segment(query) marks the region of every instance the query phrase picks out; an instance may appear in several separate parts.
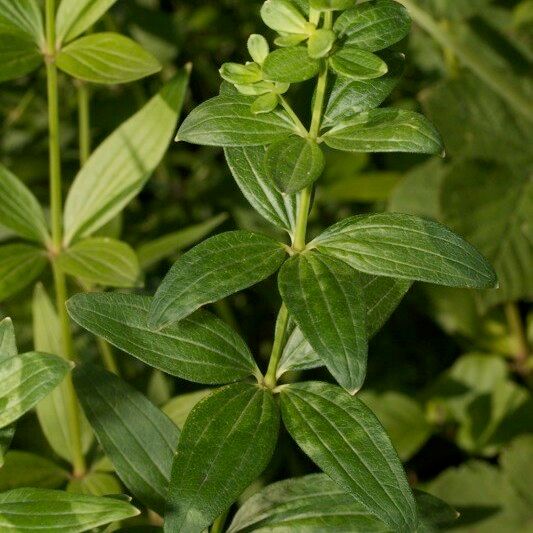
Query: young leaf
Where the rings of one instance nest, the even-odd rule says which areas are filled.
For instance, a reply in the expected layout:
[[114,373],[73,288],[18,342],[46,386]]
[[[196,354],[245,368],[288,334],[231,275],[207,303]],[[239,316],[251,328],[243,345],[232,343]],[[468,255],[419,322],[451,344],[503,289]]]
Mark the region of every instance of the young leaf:
[[103,16],[106,12],[117,0],[62,0],[58,9],[56,22],[57,28],[57,38],[59,43],[70,41],[88,29]]
[[38,67],[42,61],[42,57],[34,41],[25,36],[5,34],[0,34],[0,82],[18,78],[30,73]]
[[23,238],[39,242],[44,242],[48,240],[47,224],[43,211],[36,198],[22,182],[4,166],[0,164],[0,220],[2,225],[13,231]]
[[257,34],[252,34],[249,38],[247,44],[247,48],[250,55],[255,63],[262,65],[264,61],[268,55],[270,51],[269,45],[267,39],[261,35]]
[[263,65],[263,73],[265,78],[272,81],[290,83],[302,82],[312,78],[318,74],[320,66],[320,62],[316,59],[310,57],[306,47],[300,46],[281,48],[270,53]]
[[117,215],[130,200],[138,194],[162,158],[172,137],[176,122],[181,110],[188,83],[189,72],[186,68],[172,80],[135,115],[123,124],[99,146],[78,174],[70,190],[66,200],[64,221],[65,227],[65,244],[69,244],[73,239],[92,234]]
[[183,429],[173,467],[165,523],[165,532],[184,531],[200,533],[234,502],[238,497],[263,471],[271,459],[277,440],[279,425],[279,415],[277,406],[271,392],[250,384],[240,383],[221,389],[199,403],[189,416]]
[[45,250],[26,244],[9,244],[0,246],[0,302],[15,294],[31,283],[34,279],[38,277],[45,268],[47,261]]
[[3,360],[12,357],[16,356],[18,353],[16,342],[15,332],[11,318],[6,318],[0,321],[0,360]]
[[333,258],[311,252],[296,255],[284,265],[279,274],[279,290],[291,316],[302,331],[307,340],[338,382],[353,395],[361,388],[366,375],[367,347],[366,318],[362,292],[352,269],[343,262]]
[[406,8],[394,0],[373,0],[359,5],[342,13],[336,21],[334,27],[335,32],[343,39],[346,45],[357,47],[372,52],[388,48],[408,35],[412,23]]
[[442,154],[444,148],[439,134],[432,124],[422,115],[411,111],[389,108],[383,108],[361,113],[340,123],[322,135],[322,140],[329,146],[339,150],[355,152],[406,152],[436,154]]
[[13,34],[31,38],[38,44],[44,43],[44,29],[41,11],[38,4],[35,0],[18,0],[14,2],[13,0],[0,0],[0,34]]
[[128,83],[152,75],[161,70],[161,66],[155,58],[134,41],[117,33],[108,32],[92,34],[76,40],[61,50],[56,59],[57,65],[60,69],[75,78],[94,83],[111,84]]
[[227,163],[237,184],[246,198],[258,213],[274,225],[284,229],[291,234],[295,226],[296,216],[296,204],[297,200],[295,195],[283,195],[276,189],[268,178],[265,166],[265,147],[260,147],[225,148],[225,154]]
[[83,494],[99,496],[114,495],[120,494],[122,490],[122,485],[113,474],[91,470],[82,477],[80,478],[74,478],[70,480],[66,488],[67,492],[78,494]]
[[311,246],[327,254],[343,260],[356,269],[369,274],[422,281],[454,287],[477,288],[494,288],[497,283],[496,275],[490,265],[480,253],[463,239],[438,223],[409,215],[393,214],[376,214],[350,217],[332,226],[312,242]]
[[199,402],[214,391],[211,389],[202,389],[194,392],[180,395],[172,399],[163,406],[162,410],[179,428],[183,428],[187,418],[194,407]]
[[267,0],[263,5],[261,9],[261,16],[265,24],[270,28],[281,33],[293,33],[295,34],[306,33],[308,25],[307,21],[303,15],[294,4],[287,0]]
[[35,352],[31,352],[0,361],[0,404],[2,408],[0,415],[0,429],[15,421],[32,408],[61,382],[71,367],[69,363],[59,357]]
[[96,237],[85,239],[64,250],[58,258],[57,263],[64,272],[87,283],[100,286],[125,288],[138,286],[141,274],[139,263],[136,254],[126,243],[112,239]]
[[334,71],[343,76],[357,80],[378,78],[386,74],[388,70],[387,64],[378,56],[370,52],[354,47],[345,46],[331,56],[329,62]]
[[114,498],[72,494],[64,491],[32,488],[20,488],[0,494],[0,529],[18,532],[37,531],[79,533],[113,522],[123,520],[138,515],[139,511],[127,502]]
[[133,495],[150,508],[163,514],[172,464],[179,437],[179,430],[169,419],[142,394],[114,375],[93,365],[84,365],[75,369],[73,377],[79,400],[103,450],[114,466],[117,474]]
[[241,96],[224,96],[215,97],[203,103],[192,111],[183,122],[177,134],[176,141],[183,141],[195,144],[214,146],[258,146],[268,144],[286,137],[296,131],[294,124],[287,114],[280,110],[266,114],[254,115],[250,109],[251,103],[249,98]]
[[317,382],[286,385],[281,389],[281,404],[283,420],[289,432],[303,450],[326,473],[370,512],[382,520],[395,531],[408,533],[417,530],[417,512],[415,502],[400,461],[387,435],[372,412],[357,398],[349,395],[336,386]]
[[271,144],[266,153],[266,167],[268,174],[280,192],[287,194],[293,194],[314,183],[321,175],[325,166],[325,159],[322,150],[313,139],[305,139],[297,135],[293,135],[287,139]]
[[148,326],[148,313],[152,300],[147,297],[115,293],[104,294],[79,294],[70,299],[67,305],[72,319],[94,334],[102,337],[115,346],[148,364],[165,372],[188,380],[206,384],[220,384],[237,381],[259,372],[245,343],[234,331],[221,320],[206,311],[200,311],[174,325],[158,332],[151,330]]
[[285,259],[286,252],[282,244],[266,236],[246,231],[234,231],[218,235],[203,242],[182,256],[169,271],[156,293],[150,312],[149,325],[154,328],[161,328],[186,317],[202,306],[222,299],[227,296],[251,286],[265,279],[277,271]]
[[310,35],[308,42],[308,53],[311,58],[318,59],[327,56],[334,46],[336,39],[336,34],[332,30],[318,29]]

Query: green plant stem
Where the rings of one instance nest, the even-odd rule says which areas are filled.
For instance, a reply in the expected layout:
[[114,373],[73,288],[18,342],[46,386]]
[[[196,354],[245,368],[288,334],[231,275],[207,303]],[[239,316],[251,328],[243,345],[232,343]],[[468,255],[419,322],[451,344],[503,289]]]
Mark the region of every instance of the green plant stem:
[[[54,279],[57,311],[59,316],[63,354],[68,359],[74,359],[73,344],[69,320],[65,304],[67,296],[65,274],[58,268],[55,258],[60,252],[62,245],[62,218],[63,214],[62,203],[61,160],[59,131],[58,79],[55,61],[56,48],[55,17],[55,0],[46,0],[45,10],[46,14],[46,33],[47,39],[46,62],[49,127],[50,199],[50,208],[51,212],[53,256],[52,265]],[[66,399],[69,433],[71,440],[72,463],[74,476],[82,476],[86,469],[85,460],[82,449],[79,406],[70,374],[65,379]]]
[[274,342],[269,362],[269,364],[264,381],[265,385],[270,388],[275,388],[277,381],[277,370],[284,347],[286,341],[289,318],[288,310],[284,304],[282,304],[277,318],[275,331]]
[[229,508],[228,510],[222,513],[215,521],[211,527],[210,533],[222,533],[224,530],[224,526],[229,512]]
[[528,364],[528,360],[530,356],[530,348],[523,322],[517,304],[512,302],[505,305],[505,313],[509,325],[509,329],[514,341],[514,355],[516,367],[519,372],[523,374],[529,374]]
[[290,117],[302,136],[307,137],[308,133],[307,130],[299,118],[285,98],[280,94],[279,98],[283,108],[287,113]]
[[89,158],[91,150],[90,121],[90,100],[89,89],[86,83],[82,82],[77,83],[78,107],[79,135],[79,153],[80,165],[83,167]]

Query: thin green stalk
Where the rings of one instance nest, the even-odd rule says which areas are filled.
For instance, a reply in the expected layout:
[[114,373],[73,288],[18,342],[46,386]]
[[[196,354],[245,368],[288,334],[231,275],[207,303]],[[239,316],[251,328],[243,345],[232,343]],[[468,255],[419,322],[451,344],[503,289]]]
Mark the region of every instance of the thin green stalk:
[[524,325],[520,313],[519,309],[516,303],[509,303],[505,305],[505,312],[509,327],[514,343],[514,357],[517,370],[521,373],[525,375],[529,374],[528,361],[530,354],[530,349]]
[[288,311],[285,305],[282,303],[277,319],[275,331],[274,342],[267,371],[264,380],[265,385],[270,388],[275,388],[277,381],[277,370],[285,344],[286,340],[289,317]]
[[224,530],[224,526],[227,519],[227,517],[229,513],[229,508],[228,510],[221,514],[215,521],[211,527],[210,533],[222,533]]
[[[62,219],[63,215],[62,202],[61,159],[60,149],[59,126],[58,79],[55,61],[56,48],[55,15],[55,0],[46,0],[45,10],[46,14],[46,33],[47,39],[46,62],[49,126],[50,192],[50,204],[52,228],[53,257],[60,253],[62,245]],[[70,374],[66,377],[66,398],[69,433],[71,440],[72,463],[75,476],[82,476],[86,470],[85,459],[83,455],[81,439],[79,406],[75,393]],[[65,304],[67,296],[65,275],[57,266],[53,259],[52,265],[54,278],[57,310],[59,316],[61,332],[61,340],[64,356],[72,360],[74,356],[73,345],[69,320]]]

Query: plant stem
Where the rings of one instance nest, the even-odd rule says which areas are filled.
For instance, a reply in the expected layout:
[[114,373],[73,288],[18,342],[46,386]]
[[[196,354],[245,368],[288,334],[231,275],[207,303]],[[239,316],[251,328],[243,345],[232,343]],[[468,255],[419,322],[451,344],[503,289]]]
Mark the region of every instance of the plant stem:
[[282,304],[277,318],[275,331],[274,342],[267,371],[264,380],[265,385],[270,388],[275,388],[277,381],[277,370],[286,340],[289,318],[288,311],[285,305]]
[[527,362],[530,355],[530,350],[526,332],[521,318],[519,309],[517,304],[510,302],[505,305],[505,312],[509,326],[509,328],[515,344],[514,352],[516,367],[519,372],[523,374],[528,374]]
[[281,101],[282,106],[293,121],[293,122],[303,136],[307,137],[308,133],[305,127],[299,118],[285,98],[281,95],[279,95],[280,103]]
[[[71,333],[69,320],[65,304],[67,296],[65,274],[58,268],[55,258],[60,252],[62,245],[62,220],[63,214],[62,201],[61,161],[59,131],[58,80],[55,59],[56,50],[55,38],[55,0],[46,0],[45,10],[46,14],[46,35],[47,39],[46,62],[49,125],[50,203],[52,230],[53,255],[52,266],[54,278],[57,311],[59,316],[62,348],[64,357],[74,359],[73,343]],[[81,440],[79,407],[70,373],[65,379],[67,415],[71,443],[72,463],[75,476],[82,476],[86,469],[82,448]]]
[[78,107],[79,135],[79,152],[80,166],[84,166],[89,158],[91,149],[90,122],[90,118],[89,89],[86,83],[82,82],[77,83]]
[[222,533],[224,529],[224,526],[229,512],[229,508],[228,510],[222,513],[215,521],[212,525],[211,528],[210,532],[213,533]]

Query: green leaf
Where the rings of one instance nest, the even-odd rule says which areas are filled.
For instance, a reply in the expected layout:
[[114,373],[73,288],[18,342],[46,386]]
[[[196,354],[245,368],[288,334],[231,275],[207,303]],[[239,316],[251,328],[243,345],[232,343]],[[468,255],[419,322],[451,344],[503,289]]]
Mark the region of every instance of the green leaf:
[[0,34],[0,82],[18,78],[30,73],[38,67],[42,61],[42,56],[34,41],[30,38],[25,36],[5,34]]
[[120,483],[114,475],[106,473],[94,471],[90,471],[82,477],[71,479],[68,484],[66,490],[71,493],[78,494],[82,494],[99,496],[114,495],[120,494],[122,487]]
[[202,389],[194,392],[180,395],[170,400],[161,410],[180,428],[183,428],[184,425],[188,416],[197,403],[213,392],[212,389]]
[[275,82],[295,83],[305,81],[312,78],[318,74],[320,66],[320,62],[316,59],[311,58],[308,53],[307,48],[302,46],[281,48],[270,53],[263,65],[263,73],[265,78]]
[[78,294],[69,300],[67,306],[72,319],[92,333],[102,337],[115,346],[148,364],[165,372],[188,380],[206,384],[220,384],[240,380],[259,372],[245,343],[234,331],[221,320],[206,311],[200,311],[172,326],[158,332],[148,329],[148,312],[153,299],[147,297],[115,293],[104,294]]
[[324,474],[312,474],[298,478],[288,479],[269,485],[247,500],[238,511],[228,529],[228,533],[243,533],[253,531],[265,532],[269,531],[282,532],[298,531],[308,533],[322,533],[326,531],[334,531],[374,533],[391,533],[390,528],[370,513],[348,493]]
[[358,48],[345,46],[330,57],[329,62],[334,71],[341,75],[352,79],[359,80],[378,78],[384,75],[388,72],[387,64],[378,56],[370,52]]
[[356,0],[310,0],[309,2],[311,7],[318,10],[325,11],[329,11],[344,10],[350,8],[354,6]]
[[281,387],[281,403],[283,420],[289,432],[306,454],[326,473],[370,512],[382,520],[395,531],[408,533],[416,530],[417,514],[415,502],[400,461],[385,432],[372,412],[357,398],[349,395],[336,386],[316,382],[295,384]]
[[235,501],[238,497],[263,471],[269,463],[276,445],[279,426],[279,411],[271,392],[253,385],[242,383],[228,386],[214,393],[202,401],[193,409],[183,429],[173,467],[164,529],[171,531],[201,532]]
[[28,532],[47,531],[47,533],[75,533],[87,531],[97,527],[138,515],[139,511],[127,502],[112,498],[73,494],[62,491],[32,488],[22,488],[13,490],[0,494],[0,528],[7,532]]
[[444,148],[439,133],[429,121],[421,114],[406,110],[389,108],[382,108],[361,113],[351,118],[346,119],[322,135],[321,139],[329,146],[339,150],[357,152],[405,152],[435,154],[442,154]]
[[318,355],[306,339],[300,329],[297,326],[290,335],[285,345],[277,370],[276,376],[278,379],[284,374],[289,371],[300,371],[317,368],[324,366],[324,362]]
[[342,13],[335,22],[334,29],[340,38],[344,40],[345,44],[373,52],[387,48],[398,42],[408,35],[411,25],[411,20],[407,11],[401,4],[392,0],[371,0]]
[[318,29],[311,34],[308,41],[308,53],[311,58],[318,59],[326,56],[332,49],[336,40],[336,34],[332,30],[322,29]]
[[175,141],[183,141],[195,144],[214,146],[257,146],[271,143],[281,139],[296,131],[293,123],[286,113],[280,110],[270,113],[258,115],[254,115],[250,109],[251,103],[250,99],[242,96],[218,96],[203,103],[192,111],[184,121],[179,130]]
[[71,367],[69,363],[59,357],[35,352],[30,352],[25,354],[7,359],[0,362],[0,404],[1,408],[0,415],[0,429],[15,421],[32,408],[61,382]]
[[295,5],[288,0],[267,0],[263,5],[261,9],[261,16],[264,22],[269,28],[282,33],[306,33],[308,26],[307,20]]
[[8,358],[16,356],[18,353],[16,342],[15,332],[11,318],[6,318],[0,321],[0,360],[8,359]]
[[366,374],[367,349],[366,318],[362,292],[352,269],[344,263],[332,257],[311,252],[298,255],[288,260],[279,273],[279,290],[291,316],[302,331],[308,341],[338,382],[353,395],[362,387]]
[[159,513],[163,513],[173,459],[179,438],[179,430],[169,419],[142,394],[114,375],[93,365],[84,365],[76,368],[73,377],[78,397],[101,446],[115,468],[117,474],[132,494],[144,504]]
[[157,291],[151,307],[149,323],[151,327],[161,328],[186,317],[202,306],[222,299],[227,296],[251,286],[265,279],[277,271],[285,259],[286,252],[282,244],[268,237],[247,231],[234,231],[217,235],[203,242],[182,256],[169,271]]
[[260,96],[255,99],[250,108],[251,112],[255,115],[260,114],[264,114],[273,112],[279,104],[279,98],[277,94],[272,93],[268,93]]
[[69,478],[69,472],[65,470],[50,460],[28,452],[14,450],[7,453],[3,467],[0,470],[0,491],[31,486],[43,488],[59,488],[66,483]]
[[268,42],[264,36],[257,34],[251,34],[247,42],[247,48],[250,55],[255,63],[262,65],[264,61],[269,54],[270,50]]
[[193,225],[142,244],[137,248],[136,253],[139,262],[142,269],[146,269],[153,266],[162,260],[172,256],[187,247],[200,241],[220,225],[227,220],[228,216],[225,212],[201,223]]
[[500,457],[499,461],[506,478],[520,496],[526,500],[530,506],[533,504],[533,499],[530,488],[530,481],[533,474],[533,463],[531,451],[533,448],[533,435],[524,435],[517,438],[504,449]]
[[356,80],[340,75],[336,76],[326,105],[323,122],[323,127],[334,127],[338,122],[349,118],[359,113],[371,110],[379,106],[389,95],[399,82],[403,74],[405,62],[403,54],[395,53],[382,56],[388,67],[388,71],[384,76],[368,80]]
[[132,82],[159,72],[162,67],[156,59],[133,40],[116,33],[108,32],[92,34],[76,40],[61,50],[57,57],[57,66],[63,71],[75,78],[89,82],[107,84],[116,84]]
[[417,504],[419,515],[419,525],[416,533],[435,533],[452,528],[459,515],[452,507],[442,500],[425,492],[418,490],[413,490]]
[[28,285],[41,274],[47,263],[47,259],[45,250],[26,244],[9,244],[0,246],[0,301],[4,300],[20,291]]
[[393,214],[375,214],[350,217],[332,226],[310,244],[311,247],[345,261],[354,268],[368,274],[421,281],[454,287],[477,288],[495,288],[497,281],[496,276],[491,266],[481,254],[463,239],[438,223],[409,215]]
[[181,110],[188,83],[189,71],[185,68],[172,80],[136,114],[123,124],[97,148],[78,174],[69,192],[65,206],[65,243],[69,244],[73,239],[90,235],[116,216],[132,198],[138,194],[164,155],[173,134],[177,119]]
[[288,138],[270,145],[266,153],[266,167],[268,174],[280,192],[287,194],[293,194],[313,184],[321,175],[325,166],[325,159],[322,150],[314,140],[306,139],[296,135],[292,135]]
[[3,226],[13,231],[23,238],[39,242],[45,242],[49,239],[46,220],[43,211],[36,198],[22,182],[4,166],[0,164],[0,219]]
[[84,32],[100,19],[117,0],[62,0],[58,10],[56,23],[57,27],[57,38],[60,43],[72,40],[73,39]]
[[260,66],[255,63],[244,64],[232,63],[224,63],[220,69],[219,72],[222,78],[232,84],[240,84],[247,85],[262,81],[262,72]]
[[41,11],[38,4],[35,0],[0,0],[0,34],[18,34],[27,37],[31,37],[36,43],[40,44],[44,43],[44,29]]
[[296,221],[296,196],[282,195],[268,178],[265,166],[265,157],[266,147],[260,147],[225,148],[225,154],[227,163],[237,184],[246,198],[258,213],[268,221],[292,234]]
[[98,238],[85,239],[64,250],[58,258],[57,263],[64,272],[89,284],[107,287],[114,287],[125,288],[139,286],[141,274],[139,263],[136,255],[129,245],[123,242],[104,237]]
[[0,429],[0,469],[4,464],[5,456],[10,446],[15,433],[15,423]]

